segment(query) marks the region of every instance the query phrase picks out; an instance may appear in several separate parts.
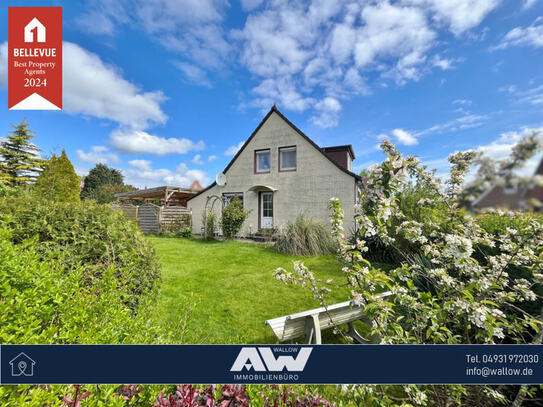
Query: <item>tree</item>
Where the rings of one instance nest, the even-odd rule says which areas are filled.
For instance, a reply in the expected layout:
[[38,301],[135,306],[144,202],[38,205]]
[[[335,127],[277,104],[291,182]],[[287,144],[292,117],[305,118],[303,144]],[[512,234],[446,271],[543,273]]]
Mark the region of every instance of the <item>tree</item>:
[[[371,335],[388,344],[450,344],[541,343],[543,336],[541,321],[543,310],[531,313],[526,311],[539,297],[535,290],[543,280],[543,222],[535,217],[512,211],[496,211],[505,225],[496,233],[489,233],[480,223],[479,217],[461,209],[460,202],[465,177],[478,155],[475,151],[459,152],[450,156],[451,170],[450,177],[444,186],[414,157],[403,157],[390,142],[384,141],[381,146],[386,156],[382,163],[369,168],[355,209],[356,239],[348,240],[344,234],[344,214],[339,200],[332,198],[330,204],[333,231],[340,247],[339,254],[353,303],[364,307],[367,316],[371,321]],[[469,387],[454,386],[410,386],[401,391],[384,386],[359,388],[360,393],[377,405],[401,405],[449,406],[454,405],[485,406],[511,403],[514,392],[502,386]],[[282,269],[276,269],[276,277],[281,280],[309,287],[324,306],[331,282],[319,281],[301,262],[295,262],[295,274]],[[434,217],[427,216],[415,217],[402,205],[400,197],[411,182],[416,182],[418,190],[424,190],[426,196],[416,202],[427,211],[440,210],[445,205],[444,216]],[[385,246],[398,254],[401,263],[386,269],[367,260],[368,240],[377,235]],[[510,169],[519,168],[537,148],[537,139],[528,137],[521,140],[513,150],[507,165]],[[533,393],[534,388],[522,388],[518,393],[515,403]],[[402,244],[404,240],[419,248],[418,253]],[[384,300],[379,296],[386,291],[392,293]]]
[[84,180],[84,186],[81,192],[81,198],[86,199],[94,199],[98,200],[99,196],[101,202],[114,200],[113,194],[109,194],[108,197],[104,196],[104,191],[108,188],[101,188],[105,185],[123,185],[123,176],[120,171],[113,168],[111,168],[104,164],[98,164],[93,168],[92,168]]
[[11,125],[15,129],[7,135],[5,140],[0,143],[0,179],[5,184],[9,186],[20,186],[35,180],[42,167],[44,160],[39,158],[39,148],[30,141],[34,138],[34,132],[28,128],[28,124],[24,119],[17,125]]
[[34,191],[41,196],[51,200],[63,202],[76,202],[80,200],[79,194],[80,190],[80,180],[75,172],[72,164],[66,154],[64,149],[59,157],[53,156],[45,164],[44,169],[36,181],[34,187]]
[[108,203],[112,202],[116,200],[115,194],[134,191],[136,188],[130,185],[118,184],[105,184],[100,186],[96,192],[93,197],[98,203]]

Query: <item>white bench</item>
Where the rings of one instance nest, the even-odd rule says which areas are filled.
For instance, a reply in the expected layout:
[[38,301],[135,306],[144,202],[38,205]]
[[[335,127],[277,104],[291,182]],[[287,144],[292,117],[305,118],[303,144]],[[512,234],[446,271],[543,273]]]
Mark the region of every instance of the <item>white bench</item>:
[[[340,303],[290,315],[267,320],[265,324],[270,326],[277,338],[280,342],[291,341],[298,338],[304,337],[304,342],[309,343],[322,344],[321,331],[347,324],[349,329],[347,333],[350,336],[357,342],[362,344],[375,342],[379,339],[376,335],[370,339],[363,338],[356,330],[353,325],[354,321],[360,320],[371,327],[371,322],[364,312],[364,308],[354,304],[350,301]],[[392,294],[390,291],[379,295],[378,298],[384,298]]]

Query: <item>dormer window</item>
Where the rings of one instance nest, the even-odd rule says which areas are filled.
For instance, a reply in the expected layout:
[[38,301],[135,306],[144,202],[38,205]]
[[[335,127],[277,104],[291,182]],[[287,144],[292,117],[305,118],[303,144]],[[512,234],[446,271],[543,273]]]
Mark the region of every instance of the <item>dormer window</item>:
[[270,171],[270,166],[271,162],[270,155],[270,149],[266,149],[264,150],[256,150],[255,153],[255,162],[254,166],[255,170],[255,173],[269,173]]
[[279,148],[279,171],[296,171],[297,165],[297,161],[296,146],[289,147],[283,147]]

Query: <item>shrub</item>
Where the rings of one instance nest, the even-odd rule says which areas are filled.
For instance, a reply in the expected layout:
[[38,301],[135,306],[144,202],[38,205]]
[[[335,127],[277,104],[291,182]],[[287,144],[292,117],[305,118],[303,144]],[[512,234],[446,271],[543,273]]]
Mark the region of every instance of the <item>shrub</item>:
[[243,209],[243,205],[239,198],[235,196],[226,207],[224,207],[222,211],[221,226],[223,234],[226,239],[231,239],[237,235],[250,212]]
[[275,247],[279,252],[291,255],[301,255],[305,256],[323,254],[328,254],[333,252],[335,247],[330,231],[310,217],[303,214],[299,214],[294,222],[288,222],[278,235]]
[[108,270],[112,270],[119,286],[123,287],[126,302],[135,309],[140,297],[152,292],[156,288],[160,273],[159,265],[153,248],[146,240],[135,223],[126,219],[121,211],[115,211],[108,206],[89,201],[75,203],[47,201],[25,192],[13,197],[0,198],[0,223],[11,230],[11,239],[14,244],[23,244],[32,239],[36,251],[44,259],[57,258],[70,269],[83,268],[83,275],[89,285],[95,284]]
[[[339,253],[353,302],[364,307],[372,326],[371,335],[379,335],[381,343],[452,344],[541,343],[543,331],[540,319],[530,315],[514,304],[533,304],[537,298],[532,281],[543,281],[543,224],[532,217],[526,222],[518,212],[502,212],[516,228],[508,227],[496,234],[488,233],[473,216],[460,208],[463,180],[477,154],[473,150],[450,155],[451,170],[450,177],[444,186],[413,157],[403,157],[390,142],[384,141],[381,146],[386,156],[383,162],[368,169],[364,188],[355,207],[355,218],[361,239],[351,245],[344,237],[342,204],[336,198],[330,201],[334,236],[340,247]],[[406,400],[405,404],[441,405],[446,400],[445,404],[481,406],[503,404],[521,405],[528,394],[534,394],[535,388],[522,387],[520,391],[500,387],[422,386],[415,385],[395,393],[395,399]],[[419,199],[418,205],[437,208],[443,204],[449,209],[445,220],[416,221],[397,198],[411,178],[430,191],[432,198]],[[300,261],[294,264],[295,274],[279,268],[275,275],[280,280],[309,287],[317,300],[325,304],[330,283],[318,280]],[[401,254],[402,264],[386,270],[370,262],[364,257],[367,251],[366,238],[377,234],[382,242]],[[379,405],[391,405],[391,387],[360,387],[361,394]],[[514,161],[522,163],[527,156],[523,151],[532,148],[523,142],[512,149]],[[416,252],[404,252],[398,244],[398,236],[421,248]],[[529,278],[512,278],[511,267],[525,269]],[[385,291],[393,293],[384,302],[376,297]],[[484,262],[476,259],[484,249]]]
[[203,213],[202,216],[202,223],[204,226],[204,238],[207,239],[214,239],[215,235],[216,225],[216,215],[212,208],[208,210],[209,211]]
[[190,227],[186,227],[178,231],[177,235],[178,237],[187,238],[191,238],[192,236],[192,230]]
[[97,343],[108,344],[156,342],[160,341],[152,327],[148,326],[148,314],[143,312],[136,314],[125,302],[126,290],[115,276],[114,266],[104,267],[99,278],[93,277],[91,285],[84,266],[73,267],[61,260],[60,247],[48,253],[40,253],[38,239],[32,239],[21,244],[13,244],[11,233],[6,227],[0,226],[0,279],[2,286],[0,297],[0,313],[2,320],[0,327],[0,343],[11,344],[70,343],[91,344]]

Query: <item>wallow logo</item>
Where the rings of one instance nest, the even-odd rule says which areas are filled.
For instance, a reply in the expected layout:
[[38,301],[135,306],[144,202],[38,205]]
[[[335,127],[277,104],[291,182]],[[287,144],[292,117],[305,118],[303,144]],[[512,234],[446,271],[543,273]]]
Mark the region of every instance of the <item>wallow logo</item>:
[[[252,369],[256,372],[281,372],[285,369],[290,372],[299,372],[303,371],[312,351],[311,347],[296,348],[285,347],[287,348],[279,347],[274,348],[268,347],[243,347],[240,351],[230,370],[233,372],[241,372],[244,368],[248,371]],[[297,356],[287,355],[283,355],[275,356],[273,350],[277,353],[292,353],[297,352]]]

